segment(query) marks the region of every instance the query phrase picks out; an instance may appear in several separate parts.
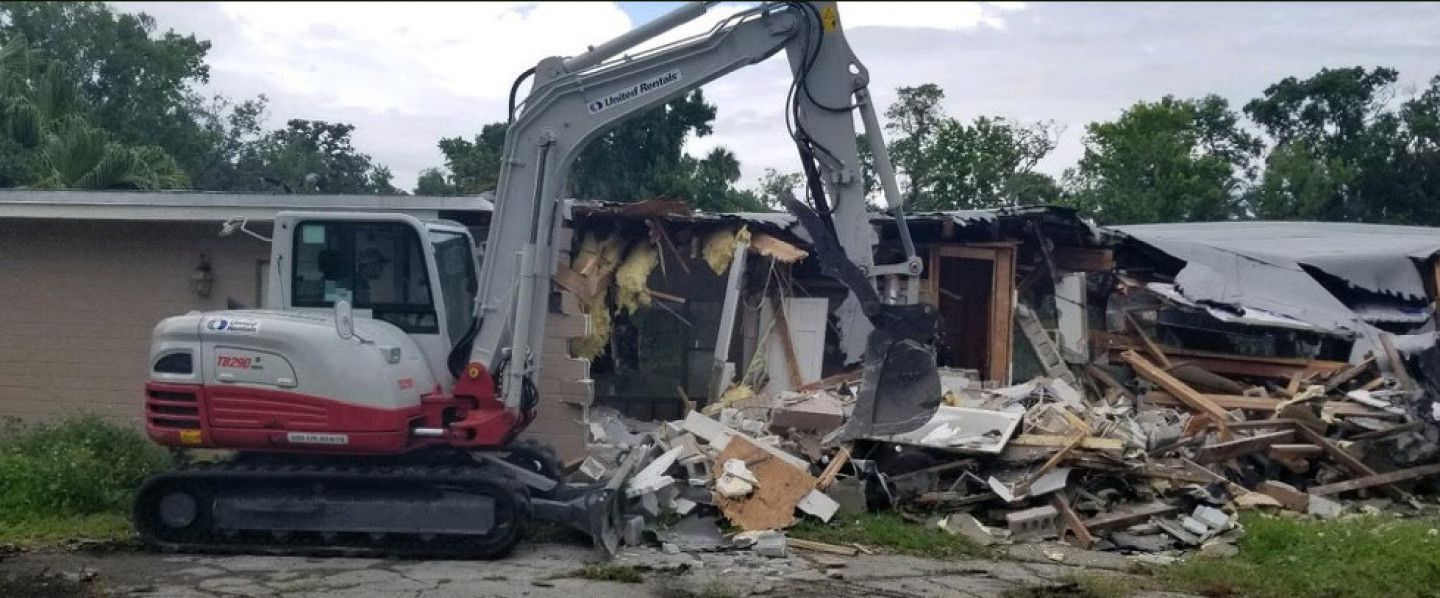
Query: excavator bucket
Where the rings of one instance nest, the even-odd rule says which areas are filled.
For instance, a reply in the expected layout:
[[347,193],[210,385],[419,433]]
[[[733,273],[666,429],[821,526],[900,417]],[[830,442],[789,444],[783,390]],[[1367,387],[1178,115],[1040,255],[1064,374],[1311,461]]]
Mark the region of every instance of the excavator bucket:
[[933,346],[923,337],[916,338],[928,328],[933,332],[936,318],[930,305],[884,306],[886,326],[877,326],[868,336],[859,389],[852,411],[844,426],[831,435],[826,441],[844,441],[863,437],[886,436],[908,432],[917,429],[932,418],[941,400],[941,388]]
[[884,305],[865,274],[847,256],[834,236],[834,228],[811,207],[788,195],[781,201],[810,234],[822,271],[846,285],[855,296],[874,328],[868,336],[859,391],[851,413],[844,426],[829,436],[826,441],[841,441],[870,436],[886,436],[916,430],[934,416],[941,399],[941,389],[933,345],[939,319],[933,307],[927,304],[905,305]]

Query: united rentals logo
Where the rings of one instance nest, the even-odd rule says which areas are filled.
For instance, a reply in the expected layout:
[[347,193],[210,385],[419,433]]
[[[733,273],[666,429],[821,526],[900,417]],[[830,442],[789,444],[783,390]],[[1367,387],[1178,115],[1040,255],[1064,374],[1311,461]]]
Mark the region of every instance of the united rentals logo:
[[589,112],[595,114],[617,105],[625,103],[638,97],[680,81],[682,77],[680,70],[671,70],[650,80],[642,82],[624,90],[618,91],[599,99],[591,101],[588,106]]
[[205,325],[207,329],[218,332],[226,332],[248,334],[257,333],[260,325],[259,320],[249,319],[230,319],[218,318],[207,321]]

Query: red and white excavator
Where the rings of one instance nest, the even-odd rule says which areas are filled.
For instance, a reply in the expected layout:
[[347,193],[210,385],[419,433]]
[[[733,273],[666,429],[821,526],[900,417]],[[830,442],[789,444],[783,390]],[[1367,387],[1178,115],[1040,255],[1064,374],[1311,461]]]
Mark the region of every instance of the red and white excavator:
[[[266,309],[197,312],[165,319],[154,330],[145,403],[146,431],[155,442],[172,447],[230,449],[236,456],[221,463],[180,468],[151,477],[137,494],[133,518],[144,541],[157,548],[176,551],[286,552],[497,557],[516,545],[530,520],[558,521],[591,534],[599,546],[614,550],[621,511],[623,471],[603,486],[565,484],[553,455],[545,447],[515,440],[535,415],[537,370],[555,252],[556,213],[571,166],[585,144],[626,118],[785,50],[794,78],[787,100],[787,123],[807,177],[808,202],[784,200],[810,236],[822,268],[852,291],[841,310],[845,333],[866,338],[860,398],[839,438],[896,433],[915,428],[932,415],[940,394],[933,352],[934,312],[913,300],[921,264],[902,225],[907,261],[886,265],[873,264],[874,232],[866,209],[853,116],[858,111],[889,208],[903,222],[894,176],[867,88],[868,73],[849,49],[834,2],[781,2],[740,11],[701,35],[628,55],[627,51],[702,15],[711,3],[692,3],[575,57],[547,57],[515,82],[507,138],[483,266],[478,268],[466,228],[397,214],[288,212],[275,218]],[[515,92],[525,77],[534,77],[529,94],[516,106]]]

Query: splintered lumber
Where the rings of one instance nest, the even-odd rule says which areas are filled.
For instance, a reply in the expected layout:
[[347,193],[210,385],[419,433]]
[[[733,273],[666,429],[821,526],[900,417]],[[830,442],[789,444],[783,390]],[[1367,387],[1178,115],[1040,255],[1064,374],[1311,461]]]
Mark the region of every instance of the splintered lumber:
[[1163,368],[1167,370],[1174,366],[1166,355],[1152,339],[1145,333],[1140,325],[1130,312],[1125,312],[1124,317],[1129,326],[1141,340],[1146,348],[1159,364]]
[[1122,358],[1134,368],[1137,374],[1156,384],[1178,398],[1190,408],[1210,416],[1219,427],[1222,438],[1229,438],[1229,430],[1227,426],[1228,413],[1202,394],[1149,361],[1131,349],[1122,354]]
[[1079,546],[1089,550],[1095,543],[1095,539],[1079,516],[1071,507],[1063,492],[1052,493],[1052,504],[1060,514],[1066,526],[1074,535]]
[[[1046,448],[1062,448],[1073,441],[1073,437],[1056,435],[1025,434],[1011,438],[1007,446],[1037,447]],[[1124,441],[1116,439],[1088,436],[1081,440],[1077,448],[1084,450],[1090,450],[1110,452],[1122,452],[1124,448]]]
[[1123,528],[1146,522],[1152,517],[1169,515],[1180,511],[1180,506],[1157,502],[1124,511],[1101,514],[1083,521],[1084,527],[1091,531],[1110,529]]
[[1331,377],[1324,385],[1325,393],[1331,393],[1341,385],[1353,379],[1370,368],[1376,362],[1373,354],[1361,362]]
[[1108,372],[1102,368],[1093,364],[1086,364],[1085,367],[1087,373],[1096,380],[1098,380],[1109,388],[1114,389],[1121,393],[1125,398],[1133,400],[1135,396],[1128,388],[1119,382]]
[[1390,371],[1402,389],[1409,393],[1414,393],[1417,387],[1415,382],[1409,374],[1401,357],[1394,344],[1390,334],[1383,332],[1380,336],[1381,345],[1386,354]]
[[1273,444],[1290,441],[1295,435],[1294,428],[1281,431],[1240,438],[1235,440],[1199,447],[1193,460],[1197,463],[1204,464],[1226,461],[1242,456],[1267,451]]
[[[1296,426],[1296,430],[1310,442],[1319,446],[1332,458],[1358,477],[1374,477],[1380,475],[1349,453],[1332,442],[1322,434],[1304,426]],[[1408,494],[1392,486],[1382,484],[1382,488],[1393,496],[1402,500],[1409,498]]]
[[799,549],[848,556],[854,556],[859,553],[859,549],[851,546],[844,546],[796,538],[786,538],[788,545]]
[[849,460],[851,455],[849,442],[841,445],[836,454],[818,479],[816,486],[817,489],[824,490],[833,484],[840,470]]
[[[1159,349],[1169,357],[1198,365],[1216,374],[1288,380],[1293,373],[1299,372],[1303,377],[1314,374],[1331,375],[1349,368],[1351,364],[1341,361],[1315,360],[1296,358],[1251,356],[1228,353],[1179,348],[1160,344]],[[1091,331],[1090,336],[1096,352],[1122,353],[1127,350],[1145,349],[1127,336],[1101,331]]]
[[1317,486],[1310,488],[1309,493],[1317,495],[1329,495],[1366,488],[1385,485],[1417,478],[1440,474],[1440,464],[1431,464],[1374,475],[1361,477],[1345,481]]
[[[1263,397],[1252,397],[1239,395],[1207,394],[1202,395],[1218,406],[1227,410],[1234,409],[1270,413],[1274,413],[1283,401],[1279,399]],[[1340,401],[1328,401],[1322,405],[1322,410],[1331,414],[1344,417],[1370,417],[1386,419],[1404,417],[1400,415],[1374,409],[1364,405]],[[1162,391],[1151,391],[1142,396],[1150,404],[1173,406],[1186,404],[1172,394]]]
[[758,481],[753,491],[746,496],[731,498],[717,492],[713,493],[713,500],[728,520],[745,530],[760,530],[779,529],[789,526],[794,520],[794,511],[802,499],[815,488],[816,479],[805,471],[791,465],[739,435],[733,435],[715,461],[714,474],[717,478],[723,473],[723,464],[734,458],[745,463]]

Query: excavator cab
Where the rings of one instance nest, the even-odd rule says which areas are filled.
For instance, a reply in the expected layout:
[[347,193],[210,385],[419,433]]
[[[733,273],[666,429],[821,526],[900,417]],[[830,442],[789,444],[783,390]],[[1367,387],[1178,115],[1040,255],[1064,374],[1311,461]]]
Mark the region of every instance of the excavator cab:
[[355,316],[390,323],[411,337],[437,380],[448,386],[453,380],[445,364],[448,354],[473,325],[478,269],[472,236],[463,225],[445,221],[424,221],[402,214],[351,214],[290,212],[278,214],[272,248],[272,270],[266,306],[273,309],[332,312],[337,298],[347,297]]

